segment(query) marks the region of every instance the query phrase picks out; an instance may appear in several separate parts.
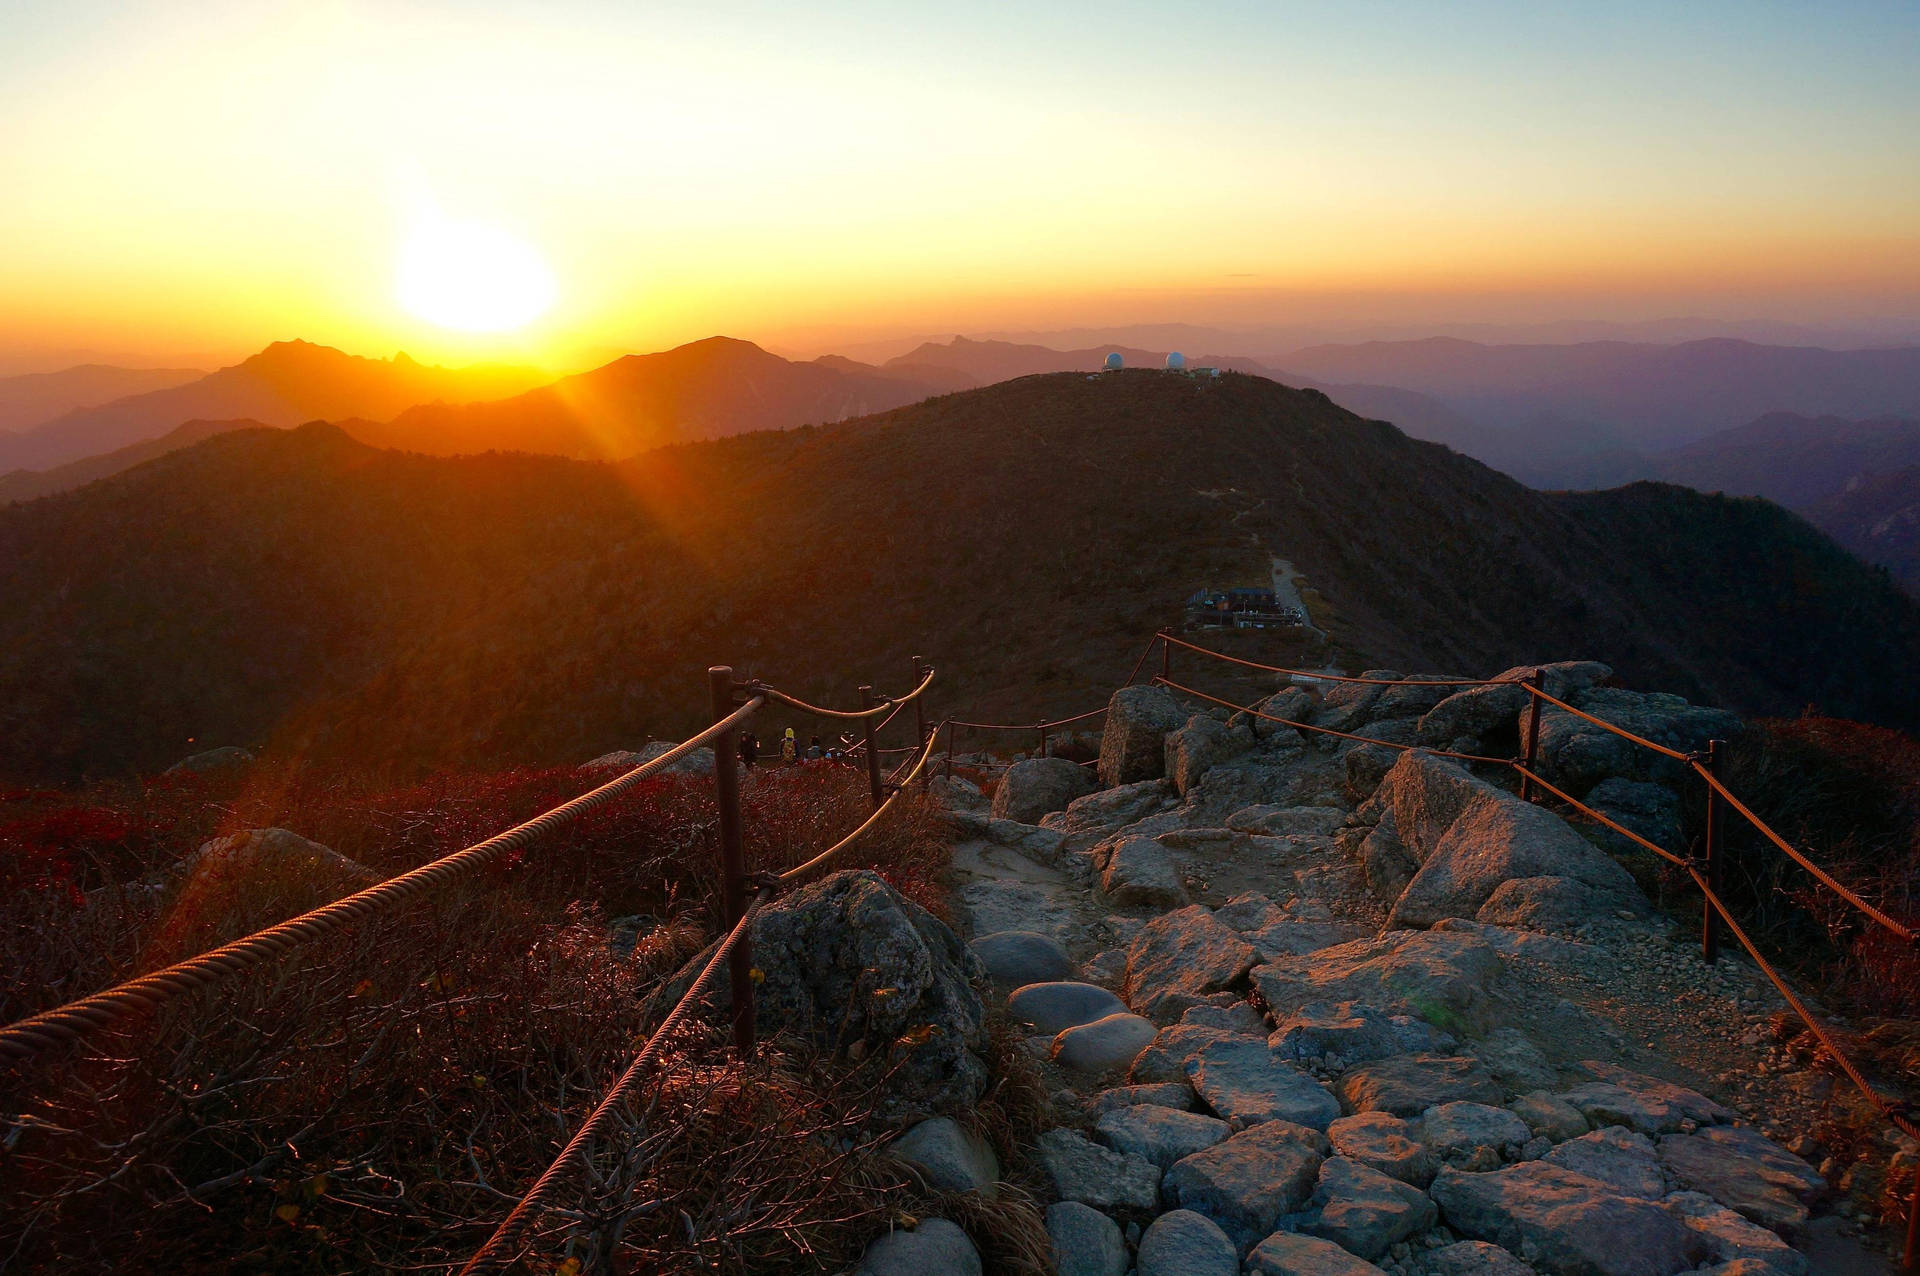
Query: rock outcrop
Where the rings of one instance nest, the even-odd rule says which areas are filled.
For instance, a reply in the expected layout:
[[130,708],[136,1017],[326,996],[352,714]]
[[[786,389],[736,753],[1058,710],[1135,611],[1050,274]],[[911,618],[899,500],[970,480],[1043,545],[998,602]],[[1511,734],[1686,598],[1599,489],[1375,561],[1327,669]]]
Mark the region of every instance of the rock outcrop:
[[1013,820],[1025,824],[1037,824],[1044,815],[1065,810],[1071,802],[1094,791],[1098,784],[1087,768],[1061,757],[1023,759],[1014,763],[1000,778],[991,803],[990,813],[993,818]]
[[1098,769],[1101,784],[1109,787],[1156,779],[1166,775],[1165,742],[1167,735],[1183,727],[1189,715],[1170,693],[1158,687],[1139,686],[1122,688],[1111,697],[1104,726]]

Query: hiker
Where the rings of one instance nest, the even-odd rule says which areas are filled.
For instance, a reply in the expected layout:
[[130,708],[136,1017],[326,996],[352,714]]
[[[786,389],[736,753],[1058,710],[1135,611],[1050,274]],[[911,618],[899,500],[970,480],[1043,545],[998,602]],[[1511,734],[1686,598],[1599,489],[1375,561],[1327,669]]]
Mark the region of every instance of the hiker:
[[806,752],[807,761],[820,761],[825,759],[825,751],[819,736],[815,735],[810,737],[810,742]]
[[781,757],[784,764],[790,766],[797,765],[799,760],[797,740],[792,727],[786,729],[780,745]]
[[744,732],[739,736],[738,747],[738,758],[745,768],[752,769],[757,762],[759,743],[756,736],[751,732]]

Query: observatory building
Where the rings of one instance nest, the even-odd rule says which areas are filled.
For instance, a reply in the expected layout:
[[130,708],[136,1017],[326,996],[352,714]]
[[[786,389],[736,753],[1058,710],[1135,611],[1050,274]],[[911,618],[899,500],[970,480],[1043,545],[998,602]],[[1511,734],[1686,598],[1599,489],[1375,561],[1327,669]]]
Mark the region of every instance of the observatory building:
[[1104,368],[1109,371],[1120,370],[1124,365],[1123,356],[1116,351],[1108,354],[1104,361]]
[[1183,353],[1175,351],[1168,354],[1166,358],[1166,367],[1168,371],[1180,372],[1186,369],[1186,360]]

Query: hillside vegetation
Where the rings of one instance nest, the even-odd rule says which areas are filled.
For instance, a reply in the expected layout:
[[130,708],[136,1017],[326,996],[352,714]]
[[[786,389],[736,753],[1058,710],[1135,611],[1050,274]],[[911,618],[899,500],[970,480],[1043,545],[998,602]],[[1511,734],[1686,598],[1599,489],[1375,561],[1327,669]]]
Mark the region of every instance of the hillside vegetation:
[[47,777],[161,766],[198,747],[237,742],[376,765],[571,761],[686,729],[704,717],[704,667],[725,661],[811,695],[850,698],[858,680],[898,688],[915,653],[941,664],[944,707],[972,713],[1070,711],[1124,677],[1148,632],[1178,620],[1180,600],[1199,584],[1264,583],[1271,554],[1304,571],[1345,661],[1483,674],[1529,659],[1604,657],[1627,679],[1750,711],[1796,711],[1811,700],[1830,713],[1905,726],[1915,722],[1920,616],[1890,583],[1778,508],[1653,486],[1577,496],[1537,494],[1475,462],[1338,409],[1322,395],[1239,374],[1210,379],[1132,372],[1035,376],[846,423],[664,448],[623,466],[504,454],[448,459],[379,451],[326,426],[224,435],[87,488],[1,510],[0,768]]

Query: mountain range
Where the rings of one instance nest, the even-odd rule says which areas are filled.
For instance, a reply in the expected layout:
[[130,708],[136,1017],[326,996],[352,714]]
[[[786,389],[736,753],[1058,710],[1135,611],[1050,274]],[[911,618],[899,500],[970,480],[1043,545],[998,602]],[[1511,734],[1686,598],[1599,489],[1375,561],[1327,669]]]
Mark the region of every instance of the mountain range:
[[1825,710],[1908,727],[1920,720],[1920,612],[1891,583],[1778,506],[1648,483],[1603,493],[1536,493],[1474,461],[1336,407],[1325,395],[1248,375],[1189,377],[1142,371],[1031,376],[842,422],[667,446],[619,464],[511,454],[435,457],[373,448],[334,425],[225,433],[83,488],[0,510],[0,771],[55,777],[166,765],[197,743],[271,744],[369,765],[569,760],[687,730],[704,712],[706,666],[729,662],[813,698],[849,699],[855,680],[898,686],[916,653],[940,663],[942,708],[973,713],[1081,710],[1124,676],[1147,633],[1179,619],[1182,599],[1201,584],[1264,583],[1277,556],[1306,574],[1315,615],[1342,662],[1481,675],[1527,659],[1604,657],[1633,685],[1661,685],[1745,711]]
[[99,364],[84,364],[57,371],[16,375],[0,378],[0,435],[36,426],[64,414],[134,395],[171,388],[205,376],[201,370],[128,368]]

